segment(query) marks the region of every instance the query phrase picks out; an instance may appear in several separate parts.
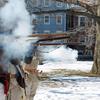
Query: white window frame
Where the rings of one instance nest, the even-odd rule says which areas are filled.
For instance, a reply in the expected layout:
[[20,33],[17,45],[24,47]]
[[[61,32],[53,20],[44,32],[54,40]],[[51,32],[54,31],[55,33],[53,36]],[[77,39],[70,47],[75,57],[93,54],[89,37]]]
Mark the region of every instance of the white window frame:
[[[44,15],[44,24],[50,24],[50,15]],[[45,19],[47,19],[45,17],[48,16],[49,18],[47,23]]]
[[59,30],[57,30],[56,33],[63,33],[63,31]]
[[50,33],[50,30],[44,30],[44,33]]
[[62,2],[56,2],[56,6],[58,7],[62,7]]
[[[51,0],[44,0],[43,4],[44,6],[45,7],[49,7],[50,5]],[[46,1],[48,1],[48,5],[46,5]]]
[[[86,26],[81,24],[82,23],[86,24],[85,23],[85,18],[86,17],[82,16],[80,18],[80,26],[84,26],[82,27]],[[81,18],[84,18],[84,21],[81,21]]]
[[[58,15],[56,15],[56,23],[57,25],[61,25],[62,23],[62,15]],[[61,23],[58,23],[58,17],[60,16],[61,18]]]

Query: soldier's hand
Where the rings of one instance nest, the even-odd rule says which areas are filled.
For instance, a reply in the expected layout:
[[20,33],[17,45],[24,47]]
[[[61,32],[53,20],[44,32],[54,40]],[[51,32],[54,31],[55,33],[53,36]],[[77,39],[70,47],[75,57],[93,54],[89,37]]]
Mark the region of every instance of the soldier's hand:
[[38,70],[30,66],[25,66],[24,70],[31,74],[35,74],[38,75]]
[[37,70],[33,68],[31,68],[30,71],[30,73],[34,75],[34,74],[37,75],[38,75],[38,70]]

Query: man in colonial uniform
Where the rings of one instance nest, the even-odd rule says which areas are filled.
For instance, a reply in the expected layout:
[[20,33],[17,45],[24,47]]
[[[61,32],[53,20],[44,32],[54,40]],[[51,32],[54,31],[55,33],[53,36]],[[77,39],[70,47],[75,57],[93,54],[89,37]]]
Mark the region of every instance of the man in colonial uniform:
[[9,68],[10,78],[10,85],[8,95],[8,100],[28,100],[26,98],[25,83],[25,78],[22,68],[21,69],[22,65],[21,67],[20,64],[19,59],[14,58],[16,59],[11,59],[11,64]]
[[[0,71],[1,69],[0,75],[2,71],[4,74],[3,76],[8,79],[2,81],[1,83],[3,84],[4,88],[4,93],[6,94],[7,100],[32,100],[35,94],[37,88],[38,80],[37,76],[37,72],[36,68],[38,64],[38,58],[35,56],[31,55],[31,57],[30,62],[24,62],[26,63],[24,69],[27,72],[26,85],[25,84],[25,79],[24,81],[25,76],[24,78],[25,75],[23,75],[23,70],[20,62],[19,60],[18,62],[19,58],[8,59],[8,55],[6,54],[4,57],[2,54],[1,58],[0,63],[1,61],[0,67],[1,65],[0,69],[1,67]],[[13,25],[9,28],[8,29],[8,25],[5,24],[5,26],[2,25],[3,20],[2,19],[0,15],[0,34],[12,34],[14,28],[18,21],[13,21],[16,23]],[[8,0],[0,0],[0,8],[4,7]],[[7,77],[5,77],[5,72],[7,72]],[[1,80],[4,78],[2,77],[0,79]],[[1,39],[0,42],[1,44]],[[26,86],[27,84],[27,87],[24,86]],[[9,88],[9,92],[8,90]],[[3,68],[5,69],[2,69]]]
[[[15,59],[14,59],[10,61],[7,57],[4,52],[3,47],[0,47],[0,89],[1,87],[0,91],[0,95],[2,95],[2,100],[26,100],[25,93],[25,89],[24,89],[25,87],[23,80],[20,75],[15,66],[15,65],[19,65],[18,61]],[[16,62],[16,64],[14,63],[12,62]],[[23,83],[19,83],[22,81]]]

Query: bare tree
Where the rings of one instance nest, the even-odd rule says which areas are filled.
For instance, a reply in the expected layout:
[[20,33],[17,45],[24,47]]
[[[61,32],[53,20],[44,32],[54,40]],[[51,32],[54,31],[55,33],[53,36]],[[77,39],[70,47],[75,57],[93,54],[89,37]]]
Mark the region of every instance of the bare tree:
[[[73,12],[79,15],[82,15],[90,17],[94,19],[95,21],[96,19],[97,25],[96,26],[97,30],[96,39],[95,48],[94,61],[93,66],[91,72],[94,74],[99,74],[100,76],[100,0],[55,0],[57,1],[69,3],[75,3],[73,4],[79,3],[80,6],[85,8],[86,9],[88,10],[85,12],[80,11],[80,12],[75,11]],[[94,4],[95,2],[95,6]]]
[[[98,21],[97,23],[97,30],[96,39],[95,50],[94,59],[94,63],[92,69],[92,73],[96,74],[100,74],[100,23]],[[97,2],[99,5],[97,11],[97,15],[100,16],[100,0],[97,1],[99,2]]]

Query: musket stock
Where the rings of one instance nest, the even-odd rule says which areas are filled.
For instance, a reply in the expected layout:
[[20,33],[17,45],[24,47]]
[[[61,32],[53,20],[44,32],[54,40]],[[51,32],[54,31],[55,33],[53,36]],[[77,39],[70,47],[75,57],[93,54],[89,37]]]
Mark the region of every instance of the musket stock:
[[[4,41],[4,40],[7,40],[9,42],[9,41],[12,41],[12,38],[13,40],[21,40],[22,39],[22,42],[24,39],[25,41],[34,41],[35,39],[36,43],[34,43],[33,45],[41,45],[42,47],[43,45],[62,45],[61,43],[52,43],[52,44],[51,43],[48,44],[46,42],[48,41],[48,42],[55,41],[57,42],[57,40],[64,40],[70,37],[68,34],[65,34],[65,33],[60,33],[58,34],[58,33],[55,34],[55,33],[54,34],[33,34],[28,36],[11,36],[11,35],[6,35],[6,36],[4,36],[2,35],[0,36],[0,41]],[[42,42],[42,43],[41,43]],[[45,43],[45,44],[44,43]],[[64,45],[64,44],[63,45]]]

